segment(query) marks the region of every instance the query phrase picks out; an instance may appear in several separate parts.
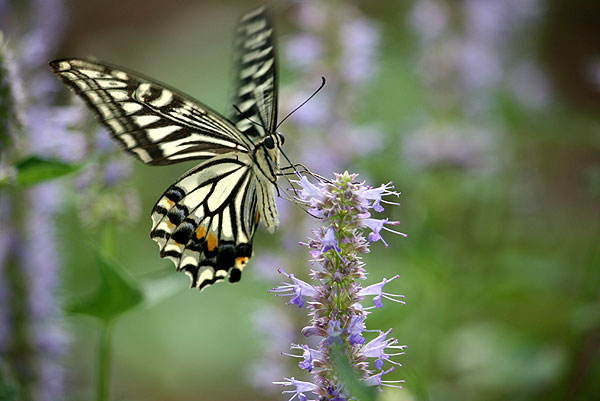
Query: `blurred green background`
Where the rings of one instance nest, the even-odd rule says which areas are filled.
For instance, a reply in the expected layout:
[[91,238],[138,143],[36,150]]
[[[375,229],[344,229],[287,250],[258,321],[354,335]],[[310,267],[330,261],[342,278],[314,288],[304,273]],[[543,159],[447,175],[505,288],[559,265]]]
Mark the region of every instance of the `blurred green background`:
[[[367,329],[394,329],[393,333],[408,349],[392,379],[406,379],[405,390],[386,389],[380,400],[595,400],[600,392],[600,218],[598,205],[600,190],[600,4],[596,1],[372,1],[274,2],[281,64],[280,119],[318,85],[321,74],[330,81],[307,110],[325,108],[350,131],[362,126],[349,149],[342,128],[326,116],[310,124],[301,113],[279,128],[286,134],[286,153],[325,176],[347,168],[375,186],[391,180],[402,194],[400,207],[388,207],[386,213],[409,238],[387,235],[388,248],[377,242],[365,259],[370,284],[399,273],[400,277],[385,289],[406,295],[407,305],[388,304],[368,316]],[[113,192],[136,190],[140,200],[126,225],[115,219],[110,229],[87,224],[82,217],[78,177],[60,179],[66,196],[57,220],[57,236],[61,265],[59,299],[67,304],[95,289],[100,273],[88,243],[99,243],[109,230],[114,236],[114,255],[122,267],[139,282],[151,298],[114,323],[111,400],[286,400],[275,385],[270,391],[252,384],[253,370],[265,352],[285,352],[256,327],[258,311],[278,308],[291,315],[285,323],[270,313],[272,327],[299,330],[307,320],[301,313],[266,292],[280,280],[274,272],[279,266],[307,278],[309,253],[298,244],[318,222],[291,207],[285,207],[282,230],[273,236],[260,229],[255,238],[255,254],[238,285],[220,284],[201,293],[187,289],[188,278],[174,272],[171,262],[162,260],[149,236],[151,207],[165,189],[192,164],[156,168],[133,163],[132,175]],[[54,57],[89,56],[140,71],[180,89],[220,111],[227,111],[233,31],[238,16],[258,3],[243,1],[107,1],[66,2],[68,19],[62,41]],[[92,319],[66,315],[62,324],[68,339],[63,360],[68,400],[92,400],[98,327]],[[364,46],[372,48],[360,79],[343,78],[343,51],[364,52]],[[294,362],[280,357],[285,368],[269,380],[304,376]],[[356,20],[368,21],[370,41],[343,30]],[[327,155],[333,162],[310,165],[310,152]],[[95,122],[87,132],[93,138]]]

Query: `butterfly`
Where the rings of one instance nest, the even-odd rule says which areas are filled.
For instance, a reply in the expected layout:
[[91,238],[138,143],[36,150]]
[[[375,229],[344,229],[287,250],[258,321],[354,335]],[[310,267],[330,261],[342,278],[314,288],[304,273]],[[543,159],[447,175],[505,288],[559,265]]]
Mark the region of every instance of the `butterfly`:
[[236,109],[226,118],[210,108],[177,90],[136,72],[108,64],[79,58],[53,60],[49,62],[50,70],[70,89],[83,100],[125,152],[150,165],[166,165],[192,160],[204,160],[182,176],[164,192],[153,208],[151,238],[159,244],[161,257],[172,260],[178,271],[184,271],[191,279],[191,286],[201,289],[227,278],[232,283],[240,280],[244,267],[253,253],[252,241],[260,220],[270,233],[278,227],[278,214],[275,202],[275,190],[279,165],[280,148],[285,138],[276,131],[277,109],[277,66],[272,19],[268,7],[262,6],[245,13],[238,23],[235,42],[235,89],[233,100]]

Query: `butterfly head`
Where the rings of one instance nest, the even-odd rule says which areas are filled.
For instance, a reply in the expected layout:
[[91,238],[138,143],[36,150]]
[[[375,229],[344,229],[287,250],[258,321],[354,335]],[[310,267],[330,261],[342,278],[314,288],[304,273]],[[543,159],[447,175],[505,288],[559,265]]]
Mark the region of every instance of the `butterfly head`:
[[285,141],[285,137],[279,132],[275,133],[265,137],[263,141],[264,146],[268,149],[271,150],[275,149],[275,147],[280,148],[282,144],[283,145]]

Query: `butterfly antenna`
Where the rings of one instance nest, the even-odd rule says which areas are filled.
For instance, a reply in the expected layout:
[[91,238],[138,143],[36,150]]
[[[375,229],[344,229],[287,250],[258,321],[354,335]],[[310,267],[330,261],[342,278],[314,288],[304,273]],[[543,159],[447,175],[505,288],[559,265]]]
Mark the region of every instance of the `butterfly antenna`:
[[319,87],[315,92],[298,106],[289,113],[277,124],[276,129],[289,117],[314,97],[324,86],[326,82],[326,81],[325,77],[321,77],[322,79],[321,85]]
[[[262,127],[266,132],[266,129],[263,124],[253,121],[251,118],[247,117],[244,116],[247,120],[256,125]],[[239,108],[237,105],[233,104],[233,108],[241,115],[243,116],[243,113]]]

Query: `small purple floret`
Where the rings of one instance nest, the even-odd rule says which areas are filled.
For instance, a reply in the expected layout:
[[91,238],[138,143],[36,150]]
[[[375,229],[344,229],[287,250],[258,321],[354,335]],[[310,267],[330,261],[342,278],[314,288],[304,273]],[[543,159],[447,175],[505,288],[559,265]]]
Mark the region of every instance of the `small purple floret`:
[[366,338],[362,337],[362,333],[365,329],[364,320],[364,316],[353,316],[350,321],[346,330],[349,334],[350,345],[361,344],[365,343],[365,339]]
[[289,400],[290,401],[298,396],[299,401],[305,401],[307,400],[305,392],[311,392],[315,393],[319,388],[316,384],[308,382],[296,380],[293,377],[289,379],[283,378],[288,381],[282,382],[274,382],[272,383],[284,386],[294,386],[297,388],[293,390],[285,390],[281,393],[295,393]]
[[292,296],[288,304],[293,304],[301,308],[303,307],[305,302],[303,298],[304,296],[314,298],[317,293],[313,286],[297,278],[293,274],[289,274],[278,268],[279,272],[289,278],[293,284],[282,282],[282,285],[268,291],[270,292],[281,293],[277,296]]
[[397,298],[404,298],[403,295],[394,294],[383,292],[383,286],[388,283],[398,278],[400,276],[396,275],[390,279],[384,279],[380,282],[361,289],[359,292],[359,296],[363,297],[371,295],[374,295],[373,302],[375,307],[379,308],[383,308],[382,298],[388,299],[388,300],[404,304],[405,302]]
[[343,344],[343,341],[340,336],[343,334],[343,329],[341,328],[341,324],[339,320],[330,320],[328,324],[327,333],[328,336],[327,339],[328,346],[334,343]]
[[337,244],[337,241],[335,237],[335,232],[333,228],[334,227],[329,227],[322,239],[323,246],[321,250],[321,254],[322,253],[326,252],[331,249],[335,249],[337,253],[338,251],[339,253],[340,249]]

